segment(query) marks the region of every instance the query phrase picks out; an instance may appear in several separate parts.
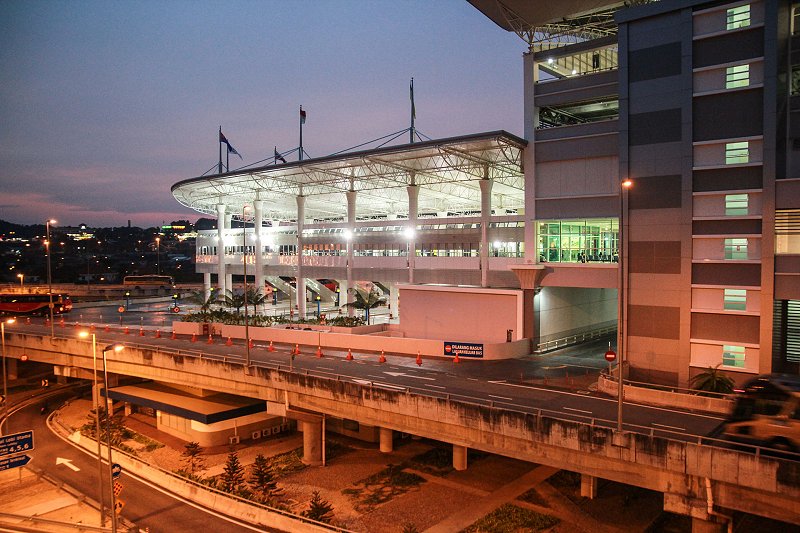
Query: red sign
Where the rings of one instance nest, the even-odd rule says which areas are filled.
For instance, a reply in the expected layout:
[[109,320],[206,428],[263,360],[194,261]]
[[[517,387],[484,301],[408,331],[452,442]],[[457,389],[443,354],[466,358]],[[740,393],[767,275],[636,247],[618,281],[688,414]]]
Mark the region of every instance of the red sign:
[[120,313],[124,313],[125,311],[125,307],[123,306],[119,306],[118,308],[118,312]]
[[177,306],[176,306],[171,309],[173,313],[177,313],[180,312],[180,308]]
[[612,362],[615,361],[616,357],[616,352],[612,351],[614,350],[609,349],[605,354],[605,358],[608,362]]

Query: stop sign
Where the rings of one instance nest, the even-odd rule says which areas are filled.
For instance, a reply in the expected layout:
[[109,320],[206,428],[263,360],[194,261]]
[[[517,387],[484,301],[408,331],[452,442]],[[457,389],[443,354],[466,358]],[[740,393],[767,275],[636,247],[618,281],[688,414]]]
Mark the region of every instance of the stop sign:
[[616,358],[616,354],[617,353],[610,349],[605,353],[605,359],[609,362],[613,362]]

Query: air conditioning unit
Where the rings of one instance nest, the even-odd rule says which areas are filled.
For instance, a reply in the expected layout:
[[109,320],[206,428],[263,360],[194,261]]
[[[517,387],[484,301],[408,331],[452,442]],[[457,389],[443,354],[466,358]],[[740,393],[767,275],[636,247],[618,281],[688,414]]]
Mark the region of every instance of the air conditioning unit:
[[288,431],[289,429],[289,424],[282,424],[280,427],[282,431]]
[[280,432],[280,426],[275,426],[274,428],[273,426],[271,430],[272,434],[276,434]]
[[257,431],[253,431],[251,434],[252,441],[253,440],[257,440],[261,438],[262,434],[263,433],[259,430]]
[[229,444],[233,445],[234,444],[239,444],[240,442],[240,437],[237,435],[233,435],[235,436],[229,436]]

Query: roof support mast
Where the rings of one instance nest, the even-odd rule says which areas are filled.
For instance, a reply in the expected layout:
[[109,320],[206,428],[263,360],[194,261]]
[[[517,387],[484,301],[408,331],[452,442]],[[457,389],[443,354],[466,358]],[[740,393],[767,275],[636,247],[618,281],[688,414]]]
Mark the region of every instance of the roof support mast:
[[411,112],[411,122],[409,131],[410,135],[410,143],[414,143],[415,129],[415,114],[414,93],[414,89],[413,84],[414,80],[412,76],[410,83],[410,90]]

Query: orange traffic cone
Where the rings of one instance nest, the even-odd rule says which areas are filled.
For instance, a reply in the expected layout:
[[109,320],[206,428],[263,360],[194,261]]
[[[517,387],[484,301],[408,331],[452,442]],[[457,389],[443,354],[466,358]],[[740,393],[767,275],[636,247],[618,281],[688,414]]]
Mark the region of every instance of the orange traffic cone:
[[110,325],[108,324],[106,324],[104,328],[105,333],[110,331]]
[[29,316],[26,320],[26,324],[31,324],[31,320]]
[[195,342],[197,341],[197,336],[194,332],[191,337],[190,342],[194,343]]
[[155,338],[161,338],[162,336],[160,330],[161,329],[157,329],[155,334]]
[[177,335],[175,331],[173,330],[172,329],[171,338],[172,340],[176,340],[177,339]]
[[274,344],[273,346],[273,341],[270,341],[270,343],[268,347],[268,351],[273,352],[275,351]]
[[63,315],[60,320],[60,325],[61,327],[65,327],[65,321]]
[[346,360],[351,361],[354,359],[352,354],[351,349],[348,349],[348,354],[347,352]]
[[386,359],[384,354],[384,350],[382,350],[379,359],[379,363],[385,363],[386,361]]
[[94,332],[96,330],[95,325],[93,322],[90,326],[90,332]]
[[318,348],[316,352],[316,356],[319,358],[322,358],[323,356],[323,354],[321,350],[321,346],[318,345]]
[[456,364],[460,363],[459,354],[458,352],[455,352],[455,356],[453,360],[454,363]]
[[227,346],[232,346],[233,344],[232,338],[229,336],[225,344]]
[[143,327],[140,327],[139,336],[145,336],[145,333]]
[[208,337],[207,344],[213,344],[214,342],[211,334],[209,334]]
[[297,342],[294,349],[293,348],[293,353],[294,355],[298,355],[300,354],[299,345]]
[[248,345],[250,349],[253,349],[254,347],[254,342],[251,338],[249,341],[249,345]]
[[130,329],[129,326],[126,326],[124,330],[124,334],[128,335],[130,333]]
[[421,366],[422,362],[421,355],[419,351],[418,350],[418,354],[416,358],[416,364],[419,366]]

